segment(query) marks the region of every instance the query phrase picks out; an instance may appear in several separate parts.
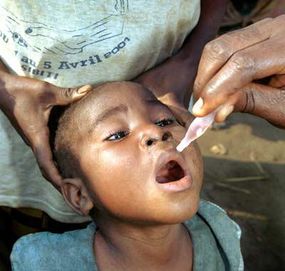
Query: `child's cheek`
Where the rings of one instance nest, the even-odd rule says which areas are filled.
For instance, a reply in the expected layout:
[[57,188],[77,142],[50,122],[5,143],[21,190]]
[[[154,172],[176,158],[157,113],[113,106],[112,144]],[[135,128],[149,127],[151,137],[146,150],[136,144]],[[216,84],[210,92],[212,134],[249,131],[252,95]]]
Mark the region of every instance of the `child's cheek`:
[[187,154],[190,160],[191,172],[193,179],[197,182],[202,184],[203,176],[203,161],[199,146],[198,145],[196,142],[194,142],[189,145],[186,150],[187,152]]

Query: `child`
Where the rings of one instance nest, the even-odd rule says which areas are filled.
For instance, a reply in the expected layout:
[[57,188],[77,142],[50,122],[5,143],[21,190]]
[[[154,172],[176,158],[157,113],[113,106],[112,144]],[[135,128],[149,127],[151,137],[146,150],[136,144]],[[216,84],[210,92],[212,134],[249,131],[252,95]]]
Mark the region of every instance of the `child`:
[[177,121],[168,107],[158,101],[151,92],[137,84],[128,82],[115,82],[100,86],[85,97],[68,108],[60,120],[55,140],[55,155],[65,180],[61,188],[64,198],[75,211],[83,215],[90,215],[94,221],[86,229],[69,232],[63,234],[41,233],[25,236],[15,244],[11,257],[13,270],[37,271],[54,270],[156,270],[196,270],[243,270],[239,239],[240,233],[238,226],[217,206],[199,199],[203,174],[201,155],[195,142],[181,153],[176,151],[176,146],[185,134],[186,128]]

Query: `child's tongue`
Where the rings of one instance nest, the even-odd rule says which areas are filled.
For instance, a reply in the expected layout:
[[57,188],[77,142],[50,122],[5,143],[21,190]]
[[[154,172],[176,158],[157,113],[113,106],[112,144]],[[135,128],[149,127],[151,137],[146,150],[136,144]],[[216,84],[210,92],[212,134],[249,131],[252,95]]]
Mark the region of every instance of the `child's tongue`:
[[156,178],[156,181],[159,183],[164,183],[176,181],[184,177],[184,173],[182,168],[181,167],[178,163],[174,161],[169,161],[165,166],[160,169]]

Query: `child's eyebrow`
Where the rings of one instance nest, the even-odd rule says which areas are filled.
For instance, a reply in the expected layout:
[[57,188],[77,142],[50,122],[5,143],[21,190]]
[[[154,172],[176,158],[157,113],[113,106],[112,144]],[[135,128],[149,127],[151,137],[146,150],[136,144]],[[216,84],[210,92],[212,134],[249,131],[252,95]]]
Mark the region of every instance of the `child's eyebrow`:
[[95,127],[101,122],[112,116],[122,112],[126,112],[128,111],[128,107],[125,105],[124,104],[120,104],[120,105],[112,107],[107,109],[101,113],[99,115],[96,119],[94,124],[93,127]]

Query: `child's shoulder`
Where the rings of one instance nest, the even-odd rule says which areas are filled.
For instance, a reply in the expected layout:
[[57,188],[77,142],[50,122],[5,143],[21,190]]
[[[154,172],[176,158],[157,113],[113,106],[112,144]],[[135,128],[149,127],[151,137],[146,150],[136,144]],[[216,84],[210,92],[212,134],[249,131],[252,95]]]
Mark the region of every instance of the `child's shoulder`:
[[225,210],[219,206],[211,202],[205,200],[201,200],[199,205],[198,214],[200,216],[204,218],[211,226],[215,228],[221,226],[227,226],[231,231],[236,233],[236,236],[240,239],[241,236],[241,232],[240,228],[237,223],[232,220],[227,214]]
[[[23,237],[18,240],[13,247],[12,252],[10,256],[13,270],[17,271],[28,270],[39,270],[43,271],[48,270],[90,270],[90,264],[94,266],[93,245],[93,238],[95,231],[95,224],[91,224],[86,228],[84,229],[66,232],[62,234],[58,234],[46,232],[42,232],[34,234],[30,234]],[[82,255],[82,262],[78,262],[79,255]]]
[[[201,200],[197,214],[190,220],[184,223],[190,232],[194,247],[194,251],[196,251],[196,266],[202,266],[202,270],[207,270],[204,265],[217,265],[221,264],[221,266],[228,265],[232,268],[229,270],[243,270],[243,261],[241,253],[240,244],[241,231],[239,226],[227,215],[226,211],[217,205],[207,201]],[[199,257],[199,255],[203,255],[203,257]],[[211,257],[213,261],[211,264]]]
[[235,232],[234,236],[239,239],[240,239],[241,233],[240,227],[227,215],[226,211],[219,206],[211,202],[205,200],[201,200],[200,202],[198,211],[196,215],[191,219],[185,222],[186,226],[193,227],[196,223],[197,221],[202,219],[213,231],[217,230],[218,232],[226,227],[229,231],[229,234],[232,236]]
[[219,232],[224,231],[228,231],[228,235],[233,237],[233,239],[237,239],[240,240],[241,236],[241,230],[238,224],[234,221],[227,215],[226,211],[219,206],[211,202],[203,200],[201,200],[200,203],[198,214],[202,217],[207,221],[214,231]]

